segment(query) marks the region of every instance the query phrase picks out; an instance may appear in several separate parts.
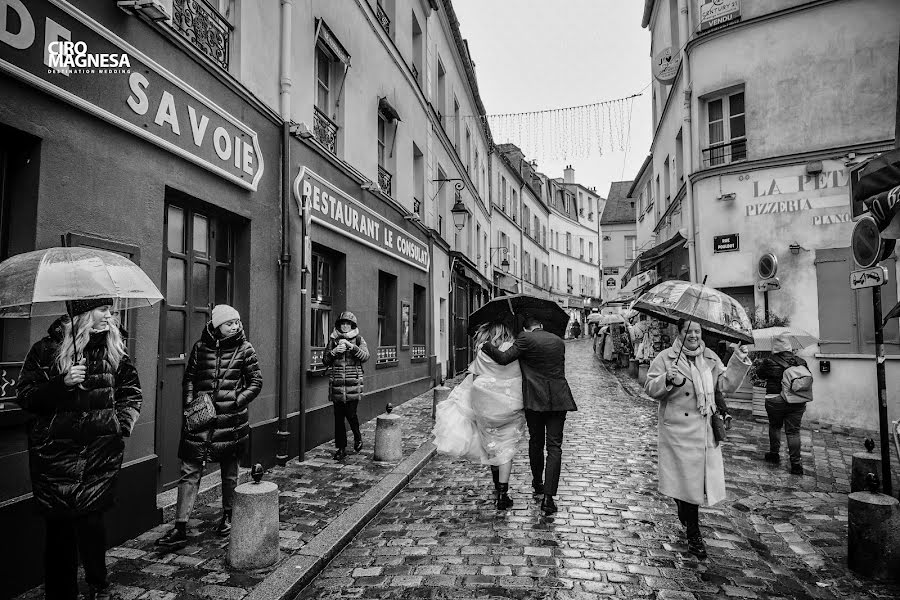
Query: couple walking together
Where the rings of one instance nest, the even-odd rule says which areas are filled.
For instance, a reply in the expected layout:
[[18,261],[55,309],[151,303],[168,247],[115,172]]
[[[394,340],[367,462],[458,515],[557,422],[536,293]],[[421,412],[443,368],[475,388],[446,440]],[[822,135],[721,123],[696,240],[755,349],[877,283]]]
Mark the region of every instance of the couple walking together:
[[578,410],[565,376],[565,344],[561,338],[545,330],[536,318],[526,315],[522,332],[516,338],[505,324],[498,322],[481,325],[475,336],[476,357],[468,367],[469,374],[437,408],[434,436],[438,451],[490,466],[495,488],[496,508],[503,511],[514,504],[508,493],[513,456],[527,426],[529,437],[529,456],[534,494],[542,497],[541,510],[548,515],[557,512],[555,501],[561,469],[561,450],[566,412]]

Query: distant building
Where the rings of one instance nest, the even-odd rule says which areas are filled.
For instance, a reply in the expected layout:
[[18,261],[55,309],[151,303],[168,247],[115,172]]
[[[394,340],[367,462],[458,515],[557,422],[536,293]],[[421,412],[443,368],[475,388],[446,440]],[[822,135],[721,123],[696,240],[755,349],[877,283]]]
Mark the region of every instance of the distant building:
[[627,195],[632,186],[632,181],[612,182],[600,220],[600,232],[602,247],[602,298],[604,302],[628,296],[630,290],[625,288],[622,283],[622,276],[632,264],[637,255],[636,214],[635,201]]

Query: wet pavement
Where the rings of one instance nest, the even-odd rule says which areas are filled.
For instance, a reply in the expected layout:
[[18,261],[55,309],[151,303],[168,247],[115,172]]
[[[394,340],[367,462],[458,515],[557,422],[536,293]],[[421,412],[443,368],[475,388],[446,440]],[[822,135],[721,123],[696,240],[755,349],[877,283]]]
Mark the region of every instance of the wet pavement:
[[700,561],[689,555],[673,502],[656,492],[656,407],[626,375],[611,372],[593,358],[588,340],[567,344],[567,372],[580,409],[566,423],[558,514],[544,518],[531,495],[525,440],[515,461],[511,485],[514,508],[497,512],[492,505],[492,487],[488,468],[437,455],[326,568],[299,596],[304,599],[335,598],[591,598],[600,597],[677,599],[740,598],[900,598],[900,588],[861,580],[846,569],[847,497],[851,454],[862,447],[859,432],[828,428],[802,430],[805,476],[790,475],[787,464],[771,465],[760,460],[767,444],[766,427],[746,414],[737,417],[724,452],[729,500],[701,511],[701,523],[710,558]]

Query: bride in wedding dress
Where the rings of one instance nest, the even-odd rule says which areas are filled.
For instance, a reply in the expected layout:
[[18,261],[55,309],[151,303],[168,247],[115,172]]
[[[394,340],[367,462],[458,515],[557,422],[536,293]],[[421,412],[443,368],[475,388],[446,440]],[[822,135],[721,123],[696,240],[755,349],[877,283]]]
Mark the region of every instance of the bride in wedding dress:
[[[509,478],[516,447],[526,431],[522,392],[522,378],[518,360],[502,367],[479,349],[468,369],[469,375],[451,392],[448,398],[437,406],[434,433],[436,449],[440,452],[490,466],[495,488],[496,509],[503,510],[512,507],[513,502],[508,494]],[[479,348],[486,342],[490,342],[505,351],[513,344],[514,338],[510,329],[500,322],[483,324],[475,333],[474,347]]]

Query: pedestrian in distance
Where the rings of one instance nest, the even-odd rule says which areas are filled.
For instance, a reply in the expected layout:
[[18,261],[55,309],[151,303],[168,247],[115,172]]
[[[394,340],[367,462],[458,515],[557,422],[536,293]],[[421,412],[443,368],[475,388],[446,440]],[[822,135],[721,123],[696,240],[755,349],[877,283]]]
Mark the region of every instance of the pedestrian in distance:
[[765,453],[765,460],[777,464],[780,460],[781,432],[782,426],[785,432],[792,474],[804,475],[801,457],[801,445],[800,432],[801,422],[806,406],[805,402],[789,403],[784,396],[783,379],[786,370],[792,367],[802,366],[808,370],[806,361],[793,353],[790,340],[787,335],[782,334],[772,339],[772,355],[757,361],[756,375],[766,382],[765,408],[767,413],[769,425],[769,451]]
[[352,312],[346,311],[339,316],[324,352],[323,362],[330,372],[329,394],[334,410],[334,435],[336,450],[333,455],[334,460],[341,460],[346,456],[347,436],[345,422],[349,423],[354,439],[354,452],[360,452],[363,446],[357,412],[359,402],[362,398],[364,378],[363,365],[369,358],[368,346],[359,331],[356,316]]
[[174,528],[157,540],[156,545],[171,550],[187,544],[187,524],[198,494],[201,479],[206,466],[210,462],[219,462],[221,475],[222,514],[215,530],[219,536],[226,536],[230,533],[234,492],[237,485],[239,461],[245,449],[249,436],[248,406],[260,393],[263,383],[256,352],[245,336],[239,312],[229,305],[220,304],[213,308],[210,320],[192,349],[182,381],[184,406],[188,407],[200,394],[209,394],[215,409],[215,416],[209,426],[197,431],[189,431],[186,424],[182,429],[178,454],[181,464],[177,492],[176,511]]
[[579,339],[581,334],[581,326],[578,321],[574,321],[571,330],[571,334],[573,339]]
[[[498,510],[510,509],[514,503],[508,494],[512,463],[518,443],[524,435],[526,427],[523,402],[522,373],[518,362],[514,361],[504,366],[494,362],[483,350],[477,350],[475,358],[468,368],[469,375],[451,393],[447,400],[438,405],[434,428],[435,444],[440,452],[466,458],[490,467],[495,490],[495,505]],[[474,347],[479,348],[488,342],[504,350],[510,348],[514,341],[513,333],[502,322],[481,324],[474,337]]]
[[69,315],[56,320],[48,330],[48,335],[33,345],[24,361],[17,389],[17,403],[25,410],[35,415],[28,432],[30,472],[34,499],[46,522],[45,569],[45,598],[75,600],[78,596],[77,572],[79,556],[84,568],[89,600],[109,598],[105,556],[106,544],[105,513],[113,504],[117,479],[123,462],[125,439],[130,436],[141,409],[142,393],[137,372],[128,355],[124,336],[111,312],[113,298],[69,301]]
[[720,445],[715,439],[711,424],[715,409],[716,388],[726,394],[734,391],[742,382],[751,365],[744,346],[736,346],[727,368],[712,350],[707,349],[701,338],[702,328],[697,322],[683,320],[677,325],[680,333],[672,347],[659,353],[650,366],[644,390],[658,402],[658,488],[660,493],[675,499],[679,520],[686,529],[689,551],[699,558],[706,558],[706,551],[699,525],[699,504],[713,505],[726,498],[723,461]]
[[[567,412],[578,410],[565,375],[565,343],[560,337],[544,330],[540,321],[532,315],[524,315],[524,331],[517,336],[513,345],[504,351],[488,341],[481,346],[486,355],[500,365],[507,365],[518,359],[522,373],[523,401],[529,434],[529,460],[532,473],[532,485],[535,495],[542,496],[541,509],[547,516],[558,511],[554,498],[557,493],[561,469],[563,433]],[[545,444],[546,448],[546,473],[545,468]]]

